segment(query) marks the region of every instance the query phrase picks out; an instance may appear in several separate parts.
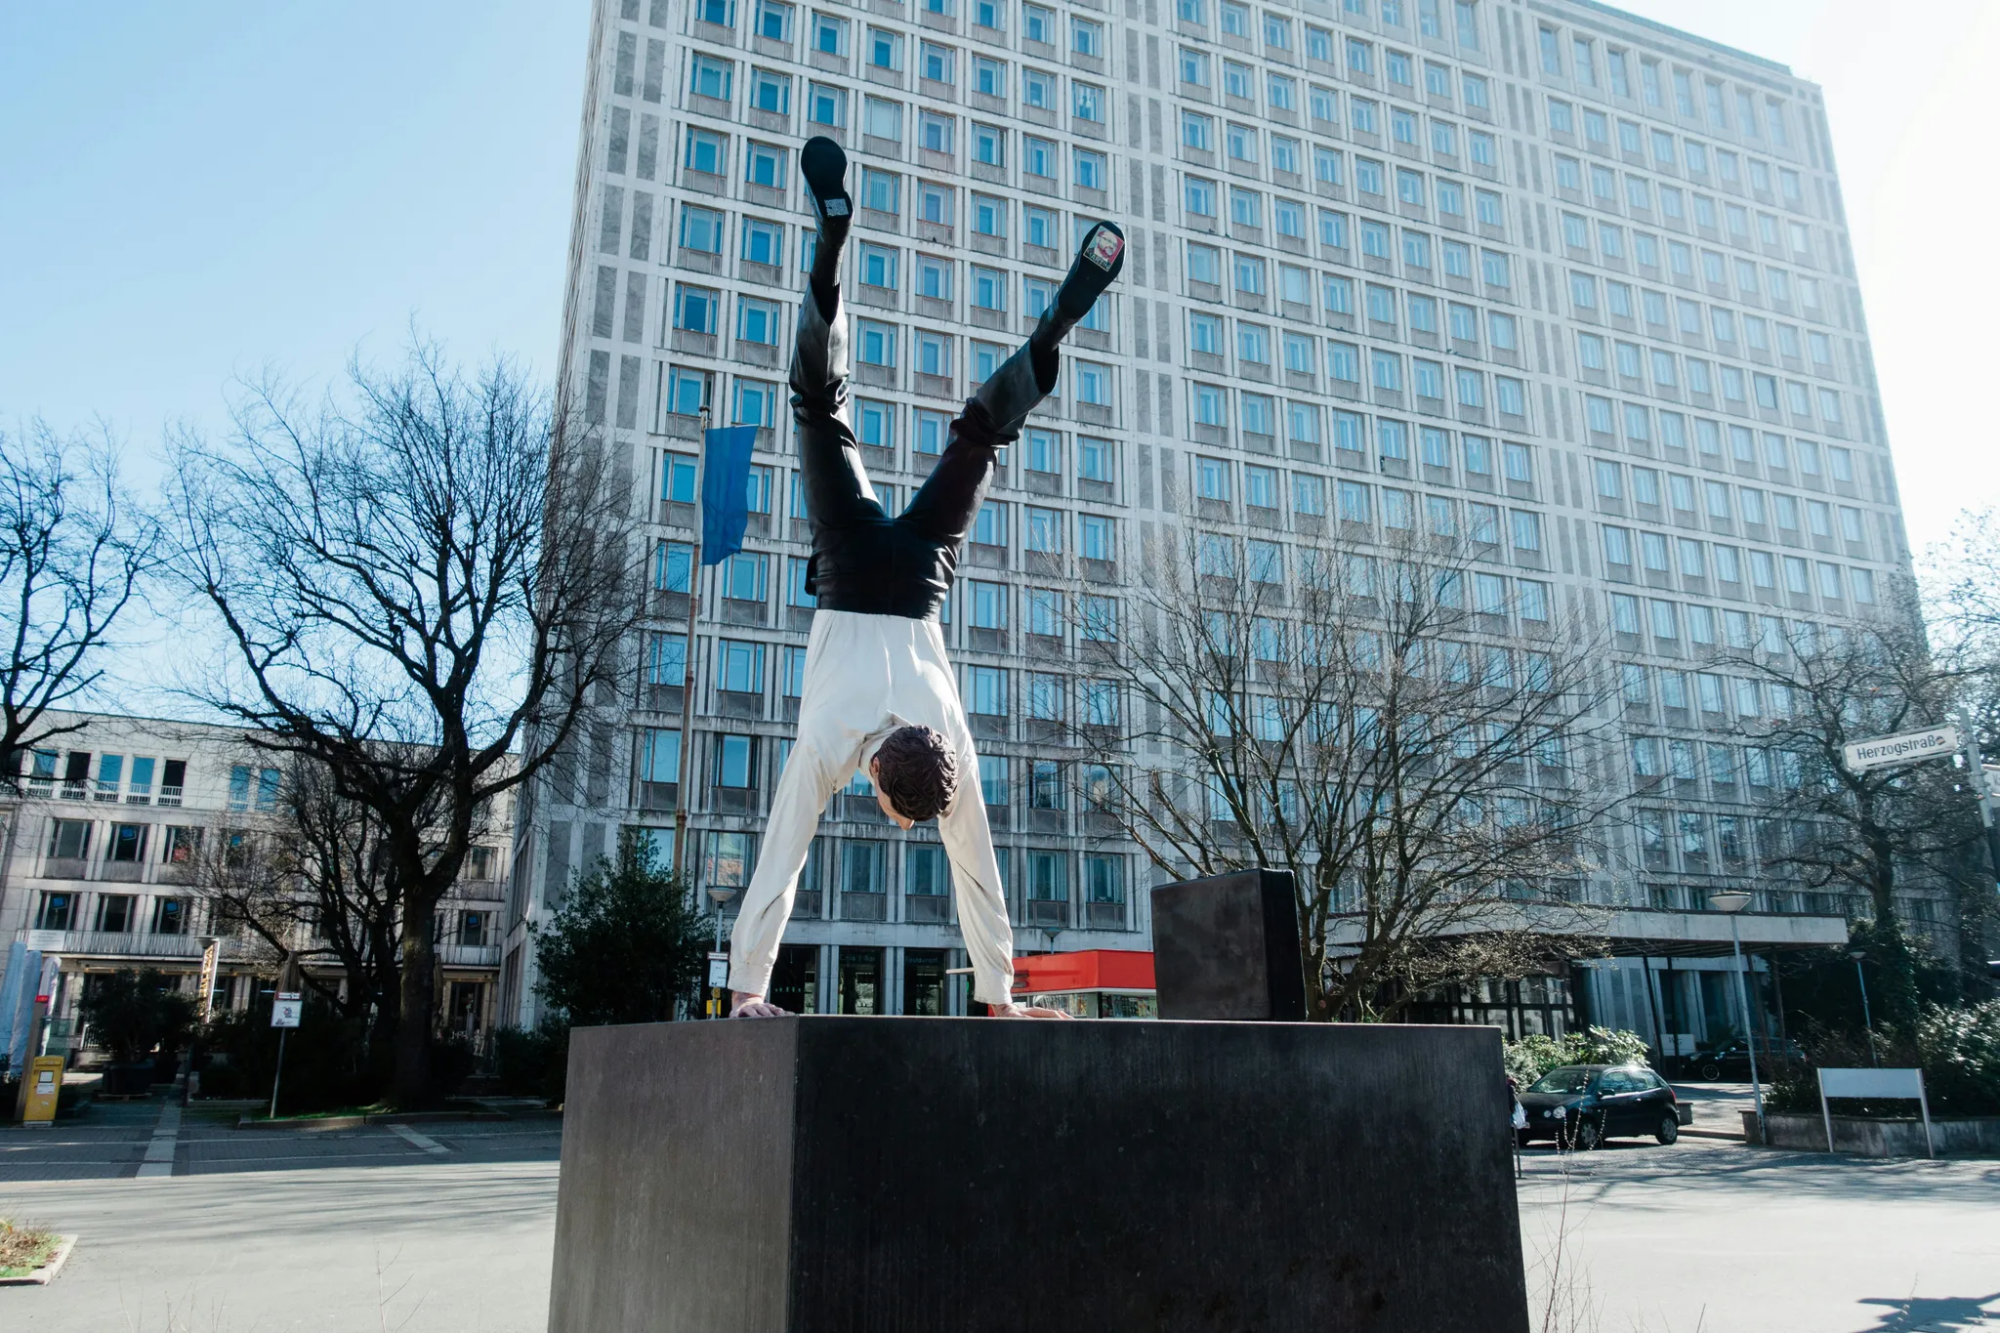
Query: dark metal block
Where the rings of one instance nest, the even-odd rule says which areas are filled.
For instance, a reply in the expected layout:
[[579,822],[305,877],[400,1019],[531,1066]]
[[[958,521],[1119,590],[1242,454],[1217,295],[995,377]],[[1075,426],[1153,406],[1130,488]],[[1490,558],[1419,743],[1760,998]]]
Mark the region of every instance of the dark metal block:
[[1528,1321],[1498,1036],[1494,1028],[812,1017],[582,1029],[572,1038],[550,1327],[553,1333],[1295,1333],[1526,1333]]
[[1162,1019],[1302,1021],[1307,1015],[1292,873],[1288,871],[1251,870],[1155,887],[1151,894],[1158,1009]]

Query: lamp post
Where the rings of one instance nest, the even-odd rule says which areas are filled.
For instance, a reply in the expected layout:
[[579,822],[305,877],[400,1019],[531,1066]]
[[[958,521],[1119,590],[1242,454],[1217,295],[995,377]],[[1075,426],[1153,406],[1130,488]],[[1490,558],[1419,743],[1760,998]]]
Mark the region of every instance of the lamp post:
[[1737,916],[1750,905],[1753,895],[1744,891],[1724,891],[1711,894],[1709,901],[1713,908],[1729,916],[1740,1006],[1744,1017],[1746,1045],[1749,1055],[1759,1143],[1766,1139],[1765,1121],[1755,1047],[1755,1036],[1751,1021],[1747,987],[1744,978],[1744,967]]
[[[737,890],[732,887],[717,885],[707,888],[707,894],[715,906],[715,931],[714,954],[721,954],[722,932],[722,910],[725,904],[736,895]],[[711,998],[717,1016],[724,1016],[725,987],[712,987],[716,994]]]
[[1865,950],[1849,950],[1849,956],[1854,960],[1864,1017],[1864,1024],[1870,1048],[1872,1065],[1879,1067],[1879,1057],[1872,1028],[1872,1020],[1865,982],[1865,977],[1862,965],[1867,956]]

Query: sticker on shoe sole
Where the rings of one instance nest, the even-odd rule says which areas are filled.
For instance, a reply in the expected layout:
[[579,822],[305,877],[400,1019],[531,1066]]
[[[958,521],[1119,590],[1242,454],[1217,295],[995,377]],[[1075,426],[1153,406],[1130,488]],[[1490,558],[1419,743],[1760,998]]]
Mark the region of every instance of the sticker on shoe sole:
[[848,201],[844,199],[832,199],[824,202],[823,209],[826,217],[844,217],[849,215],[850,210]]
[[1108,271],[1113,267],[1122,252],[1124,241],[1118,234],[1107,228],[1096,232],[1085,251],[1086,256],[1101,268]]

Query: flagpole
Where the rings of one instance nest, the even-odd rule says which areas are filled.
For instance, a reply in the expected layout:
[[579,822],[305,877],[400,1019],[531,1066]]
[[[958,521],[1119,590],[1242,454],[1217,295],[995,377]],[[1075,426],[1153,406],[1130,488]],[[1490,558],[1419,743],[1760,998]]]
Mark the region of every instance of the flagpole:
[[699,677],[696,667],[696,622],[698,613],[701,560],[703,488],[710,410],[706,388],[699,418],[699,442],[694,488],[695,515],[688,571],[688,606],[685,633],[683,694],[678,775],[675,811],[673,869],[676,875],[692,875],[687,870],[687,820],[692,789],[694,745],[692,730],[694,699]]

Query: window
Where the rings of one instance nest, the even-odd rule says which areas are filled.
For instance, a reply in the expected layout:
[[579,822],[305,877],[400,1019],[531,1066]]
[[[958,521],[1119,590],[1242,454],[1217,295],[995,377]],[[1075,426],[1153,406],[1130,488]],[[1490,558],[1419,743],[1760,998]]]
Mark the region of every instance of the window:
[[689,170],[715,175],[723,173],[727,142],[721,136],[705,131],[690,129],[686,141],[686,165]]
[[809,85],[807,98],[808,120],[816,124],[840,128],[844,128],[847,122],[847,90],[822,84],[815,83]]
[[1054,111],[1056,104],[1056,77],[1049,72],[1024,66],[1022,70],[1022,102],[1028,107]]
[[776,42],[790,42],[795,7],[780,0],[759,0],[756,11],[755,31],[758,36]]
[[718,642],[716,658],[716,685],[718,689],[741,693],[761,693],[763,688],[765,647],[762,643],[723,639]]
[[[52,821],[49,855],[51,859],[70,860],[81,860],[88,857],[91,823],[85,820],[57,820]],[[248,769],[244,770],[246,789]]]
[[697,95],[727,101],[731,97],[734,63],[699,54],[692,58],[690,69],[690,91]]
[[1354,344],[1330,341],[1327,345],[1327,371],[1330,378],[1337,381],[1358,386],[1360,382],[1359,349]]
[[725,559],[720,566],[719,577],[724,598],[742,601],[764,601],[767,589],[766,578],[768,557],[760,553],[739,552]]
[[968,712],[988,716],[1005,716],[1007,712],[1007,671],[1002,668],[979,666],[966,667],[967,690],[966,697]]

